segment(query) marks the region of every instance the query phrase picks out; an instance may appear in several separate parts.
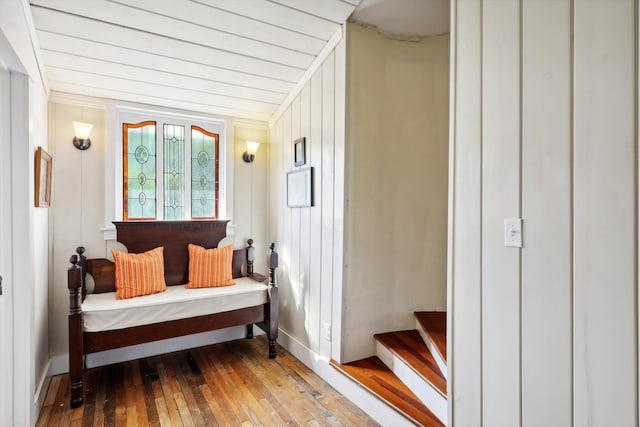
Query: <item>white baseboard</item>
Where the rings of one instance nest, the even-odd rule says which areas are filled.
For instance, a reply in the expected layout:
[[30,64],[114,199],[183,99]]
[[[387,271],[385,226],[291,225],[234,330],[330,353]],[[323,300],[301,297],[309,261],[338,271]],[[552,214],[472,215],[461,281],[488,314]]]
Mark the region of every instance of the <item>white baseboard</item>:
[[447,411],[448,409],[446,396],[444,396],[430,383],[412,369],[404,360],[388,349],[385,345],[376,340],[376,353],[378,357],[418,398],[422,403],[428,407],[431,411],[443,424],[447,425]]
[[425,344],[434,358],[441,372],[445,379],[448,379],[448,371],[446,362],[440,354],[433,341],[430,339],[429,334],[423,327],[421,323],[416,319],[416,328],[421,336],[422,339]]
[[409,420],[355,382],[350,379],[335,368],[331,366],[328,359],[314,352],[296,339],[280,329],[279,334],[278,343],[318,375],[340,393],[360,408],[375,420],[382,425],[389,426],[415,426]]
[[43,405],[49,386],[51,378],[48,374],[52,362],[50,358],[40,374],[40,378],[37,384],[37,387],[34,394],[34,400],[33,402],[35,414],[36,419]]
[[[246,335],[246,330],[245,325],[223,329],[158,341],[117,349],[94,353],[87,356],[86,367],[90,368],[143,358],[155,355],[172,352],[244,338]],[[54,356],[51,360],[48,376],[56,375],[68,372],[68,354]],[[254,327],[254,335],[257,336],[264,333],[261,329]]]

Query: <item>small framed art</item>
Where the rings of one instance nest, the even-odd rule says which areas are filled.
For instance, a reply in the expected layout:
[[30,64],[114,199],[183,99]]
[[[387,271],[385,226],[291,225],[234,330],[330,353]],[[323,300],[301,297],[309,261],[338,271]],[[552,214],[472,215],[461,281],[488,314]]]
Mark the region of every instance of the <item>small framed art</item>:
[[34,207],[49,207],[51,202],[51,187],[52,165],[52,157],[41,147],[37,147],[35,155],[35,188]]
[[294,166],[303,166],[306,162],[306,148],[305,146],[306,140],[305,136],[295,140],[294,143]]
[[313,168],[309,167],[287,172],[287,178],[286,182],[287,186],[287,207],[308,207],[313,206],[313,189],[312,184]]

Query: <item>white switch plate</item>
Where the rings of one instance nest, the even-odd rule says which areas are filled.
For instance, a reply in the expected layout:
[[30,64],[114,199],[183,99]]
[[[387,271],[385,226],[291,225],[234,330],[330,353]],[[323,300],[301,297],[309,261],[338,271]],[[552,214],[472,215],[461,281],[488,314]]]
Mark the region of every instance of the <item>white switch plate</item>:
[[329,323],[324,323],[324,339],[327,341],[331,341],[331,324]]
[[504,219],[504,243],[505,247],[522,248],[522,218],[515,218],[511,219]]

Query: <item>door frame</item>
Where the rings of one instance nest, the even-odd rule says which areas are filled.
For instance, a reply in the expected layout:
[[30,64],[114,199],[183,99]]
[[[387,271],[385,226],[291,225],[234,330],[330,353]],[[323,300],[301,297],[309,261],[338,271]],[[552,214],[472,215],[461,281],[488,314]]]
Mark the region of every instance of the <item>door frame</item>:
[[[11,325],[2,325],[12,348],[12,357],[2,369],[3,378],[10,378],[10,396],[3,396],[3,412],[1,420],[10,419],[10,423],[2,425],[34,425],[37,416],[34,395],[35,386],[32,345],[33,325],[34,277],[31,265],[33,254],[32,218],[33,214],[33,151],[29,128],[29,78],[24,67],[4,34],[0,30],[0,60],[9,72],[9,107],[7,112],[0,111],[4,116],[3,123],[8,118],[9,127],[2,134],[8,141],[10,179],[5,188],[9,188],[9,206],[2,206],[8,212],[9,226],[12,235],[9,242],[1,242],[11,255],[10,260],[11,280],[5,280],[3,284],[3,299],[11,308]],[[23,286],[13,286],[16,282]]]
[[10,115],[10,73],[8,68],[0,58],[0,119],[0,206],[4,206],[0,211],[0,241],[2,245],[2,251],[0,251],[0,274],[3,278],[2,289],[2,295],[0,295],[0,378],[11,378],[11,382],[4,380],[0,382],[0,425],[13,425],[13,406],[14,402],[12,390],[13,380],[13,353],[12,349],[13,333],[12,274],[12,234],[11,230],[12,210],[5,207],[11,206],[11,179]]
[[22,168],[12,167],[11,191],[12,227],[13,238],[12,242],[13,282],[18,285],[13,288],[13,365],[14,425],[34,425],[37,417],[34,392],[36,387],[35,380],[33,346],[34,293],[33,250],[33,239],[32,222],[34,201],[34,151],[30,140],[29,123],[29,79],[27,75],[12,70],[10,74],[11,88],[11,133],[10,140],[12,165],[27,165]]

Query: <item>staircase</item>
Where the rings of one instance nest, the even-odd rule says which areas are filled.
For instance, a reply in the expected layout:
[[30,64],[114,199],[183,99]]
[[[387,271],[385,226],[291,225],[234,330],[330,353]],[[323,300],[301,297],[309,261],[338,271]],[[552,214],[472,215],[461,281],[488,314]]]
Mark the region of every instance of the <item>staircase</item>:
[[417,425],[432,427],[441,427],[447,424],[447,394],[446,389],[447,375],[446,352],[446,312],[415,312],[416,329],[412,330],[391,332],[373,335],[376,340],[376,356],[345,364],[340,364],[332,360],[332,365],[365,388]]

